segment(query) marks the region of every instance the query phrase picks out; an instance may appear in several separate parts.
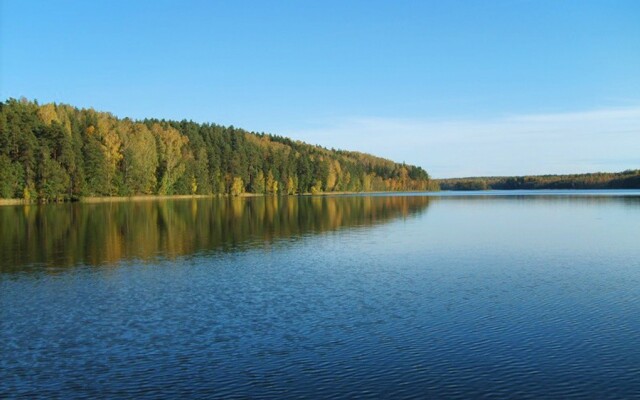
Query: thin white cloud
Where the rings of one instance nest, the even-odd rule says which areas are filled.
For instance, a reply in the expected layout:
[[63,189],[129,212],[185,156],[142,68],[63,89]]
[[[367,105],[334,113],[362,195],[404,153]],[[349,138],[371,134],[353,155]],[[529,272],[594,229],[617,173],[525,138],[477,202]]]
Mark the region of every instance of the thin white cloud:
[[498,175],[513,175],[601,171],[615,171],[630,168],[640,168],[640,106],[636,107],[610,108],[564,113],[514,115],[493,119],[445,121],[367,117],[348,118],[312,129],[288,133],[293,137],[309,142],[331,147],[362,151],[422,166],[435,177]]

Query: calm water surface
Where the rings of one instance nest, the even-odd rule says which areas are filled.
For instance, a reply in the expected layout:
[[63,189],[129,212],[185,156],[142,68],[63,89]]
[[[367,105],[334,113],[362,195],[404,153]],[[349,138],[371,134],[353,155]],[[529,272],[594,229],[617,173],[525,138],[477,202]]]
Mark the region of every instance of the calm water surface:
[[91,204],[0,207],[0,398],[190,397],[439,398],[640,398],[640,192],[529,192],[421,195],[177,200]]

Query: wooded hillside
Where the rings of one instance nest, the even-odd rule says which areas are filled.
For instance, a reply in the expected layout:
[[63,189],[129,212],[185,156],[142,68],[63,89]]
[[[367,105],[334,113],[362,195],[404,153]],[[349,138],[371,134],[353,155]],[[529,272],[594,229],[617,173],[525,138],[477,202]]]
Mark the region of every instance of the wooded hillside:
[[0,104],[0,197],[62,201],[87,196],[124,196],[150,194],[166,195],[179,194],[239,194],[243,193],[290,194],[348,191],[387,191],[426,190],[430,185],[429,175],[420,167],[402,164],[363,153],[327,149],[282,137],[213,124],[149,119],[137,121],[90,109],[79,109],[65,104],[44,104],[23,100],[10,99]]

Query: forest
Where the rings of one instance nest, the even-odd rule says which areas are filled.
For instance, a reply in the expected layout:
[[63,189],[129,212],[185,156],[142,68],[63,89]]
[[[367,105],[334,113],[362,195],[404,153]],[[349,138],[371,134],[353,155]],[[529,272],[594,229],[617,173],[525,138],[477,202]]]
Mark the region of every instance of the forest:
[[171,121],[155,119],[135,120],[117,117],[109,113],[52,103],[42,104],[24,99],[8,99],[0,104],[0,198],[16,198],[28,201],[66,201],[89,197],[149,195],[240,195],[244,193],[267,194],[313,194],[329,192],[407,191],[426,190],[434,187],[427,172],[420,167],[392,161],[360,152],[327,149],[276,135],[252,132],[230,126],[188,121]]
[[546,175],[511,177],[479,177],[444,179],[436,180],[441,190],[510,190],[565,189],[640,189],[640,170],[628,170],[623,172],[613,173],[596,173],[565,175]]

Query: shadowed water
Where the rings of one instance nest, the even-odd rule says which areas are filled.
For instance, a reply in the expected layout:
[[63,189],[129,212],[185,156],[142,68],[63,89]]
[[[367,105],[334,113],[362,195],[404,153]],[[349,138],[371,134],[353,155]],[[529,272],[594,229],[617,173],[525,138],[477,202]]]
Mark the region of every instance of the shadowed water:
[[609,192],[607,196],[573,192],[538,195],[521,192],[508,195],[362,196],[185,200],[13,207],[0,207],[0,397],[181,397],[478,398],[630,398],[640,396],[640,192]]

